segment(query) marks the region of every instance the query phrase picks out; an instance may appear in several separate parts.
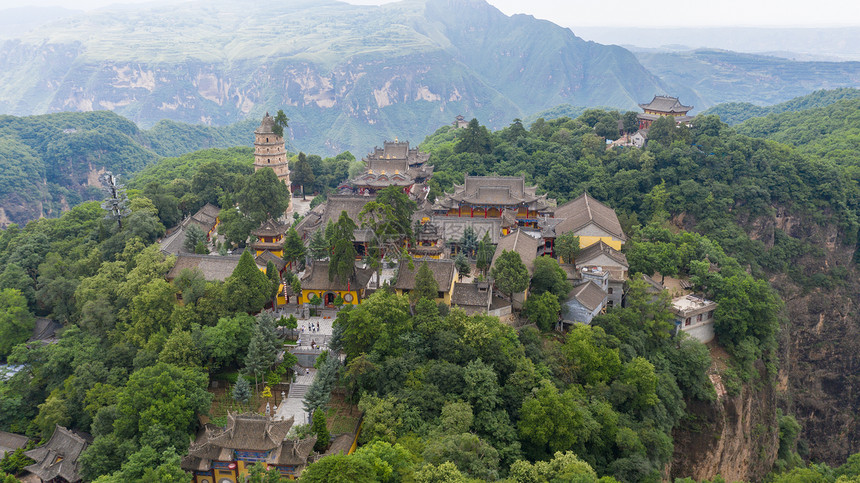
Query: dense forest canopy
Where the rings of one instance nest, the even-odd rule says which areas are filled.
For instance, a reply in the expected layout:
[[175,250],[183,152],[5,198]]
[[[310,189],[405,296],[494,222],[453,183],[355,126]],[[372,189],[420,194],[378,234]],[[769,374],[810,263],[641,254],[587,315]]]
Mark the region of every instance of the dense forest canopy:
[[[211,403],[208,381],[241,371],[252,381],[273,374],[274,321],[265,315],[253,317],[271,295],[271,283],[245,254],[226,282],[207,282],[190,270],[171,283],[164,280],[175,259],[161,253],[155,241],[176,221],[209,201],[227,211],[242,203],[253,175],[249,148],[204,151],[156,162],[129,182],[130,212],[119,226],[94,202],[81,203],[59,218],[8,226],[0,235],[0,332],[15,343],[0,345],[0,358],[24,368],[0,384],[0,428],[46,439],[56,423],[92,433],[96,439],[80,459],[85,480],[104,483],[170,477],[184,481],[177,462]],[[345,352],[345,364],[333,357],[325,362],[332,379],[365,414],[360,449],[352,456],[327,457],[309,467],[306,481],[326,481],[332,474],[357,475],[355,481],[473,481],[571,481],[658,481],[674,450],[672,431],[685,416],[688,403],[716,398],[707,374],[712,362],[707,347],[685,336],[674,337],[666,295],[653,299],[632,275],[627,303],[564,335],[529,327],[517,330],[494,319],[379,290],[360,305],[338,313],[331,349]],[[722,375],[730,392],[745,383],[774,384],[781,302],[763,276],[786,272],[803,287],[825,287],[846,277],[845,266],[807,270],[795,261],[815,249],[797,233],[776,232],[770,245],[745,233],[748,221],[784,208],[800,214],[808,224],[831,222],[839,227],[839,244],[857,244],[860,191],[845,162],[816,158],[789,146],[741,135],[714,116],[698,116],[691,129],[660,121],[653,125],[647,149],[609,148],[598,134],[623,114],[592,109],[575,119],[537,120],[528,128],[518,121],[495,133],[474,122],[466,129],[441,128],[421,146],[433,154],[432,196],[439,196],[468,174],[522,175],[561,203],[586,191],[615,208],[630,239],[625,248],[633,272],[687,276],[697,289],[720,302],[715,329],[733,359]],[[796,424],[789,414],[774,422],[786,431],[780,442],[779,479],[810,470],[826,481],[857,477],[856,456],[840,469],[804,468],[795,451]],[[313,192],[334,188],[360,166],[348,152],[335,158],[305,157],[314,174]],[[36,315],[52,317],[65,325],[58,343],[44,346],[22,344]],[[550,284],[541,297],[557,297]]]

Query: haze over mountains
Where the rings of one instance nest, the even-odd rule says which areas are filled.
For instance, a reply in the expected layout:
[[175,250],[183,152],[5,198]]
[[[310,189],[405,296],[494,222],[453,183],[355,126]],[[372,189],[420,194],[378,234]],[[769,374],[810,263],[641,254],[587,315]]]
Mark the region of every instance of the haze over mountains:
[[64,111],[113,110],[147,128],[162,119],[222,126],[283,107],[290,119],[291,138],[299,149],[332,153],[348,150],[359,153],[370,148],[369,143],[397,136],[418,141],[458,114],[477,118],[490,127],[501,127],[518,118],[562,104],[632,109],[659,93],[677,95],[700,110],[721,102],[740,100],[757,104],[778,103],[817,89],[860,86],[860,63],[800,62],[727,52],[700,51],[680,54],[634,54],[622,47],[586,42],[567,29],[526,15],[507,16],[482,0],[408,0],[379,7],[350,5],[334,1],[310,2],[298,0],[272,3],[230,2],[191,2],[171,6],[135,5],[67,15],[0,45],[0,113],[23,115]]

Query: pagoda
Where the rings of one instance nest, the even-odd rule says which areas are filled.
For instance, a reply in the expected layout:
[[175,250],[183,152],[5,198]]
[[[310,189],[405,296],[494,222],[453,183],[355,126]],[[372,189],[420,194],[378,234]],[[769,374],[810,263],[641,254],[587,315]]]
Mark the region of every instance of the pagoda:
[[[274,133],[274,120],[267,111],[259,127],[255,131],[254,156],[255,156],[254,167],[255,172],[266,167],[273,169],[279,180],[283,182],[289,187],[291,187],[289,166],[285,148],[285,142],[282,136],[279,136]],[[287,212],[291,210],[291,199],[287,209]]]
[[649,129],[652,122],[662,117],[673,116],[677,124],[688,122],[693,118],[687,114],[694,106],[685,106],[680,103],[677,97],[655,95],[651,102],[646,104],[638,104],[643,109],[643,113],[637,115],[639,125],[639,129]]

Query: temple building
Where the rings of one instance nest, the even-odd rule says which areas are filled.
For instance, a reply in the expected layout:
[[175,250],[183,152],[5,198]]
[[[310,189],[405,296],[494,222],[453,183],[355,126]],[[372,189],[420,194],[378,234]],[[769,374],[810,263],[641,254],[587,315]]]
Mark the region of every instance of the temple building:
[[715,335],[714,326],[714,315],[717,307],[717,303],[695,295],[686,295],[672,299],[670,309],[675,316],[676,335],[679,332],[684,332],[703,343],[707,343],[714,339]]
[[[278,178],[282,181],[289,187],[291,186],[288,160],[283,137],[276,135],[273,129],[275,123],[273,118],[266,112],[259,127],[255,131],[254,154],[255,158],[254,163],[254,168],[255,172],[266,167],[272,168]],[[292,204],[291,200],[287,210],[290,211]]]
[[683,123],[691,121],[692,117],[686,114],[693,109],[693,106],[683,106],[676,97],[664,96],[654,96],[651,102],[646,104],[638,104],[644,111],[637,116],[639,124],[639,129],[649,129],[652,122],[662,117],[671,116],[675,118],[676,123]]
[[335,300],[340,297],[344,305],[358,305],[366,296],[366,289],[375,270],[368,268],[356,268],[352,277],[345,282],[336,279],[331,281],[328,274],[329,261],[314,261],[306,270],[304,275],[300,280],[302,294],[297,303],[309,303],[314,295],[320,298],[324,307],[333,308]]
[[587,192],[554,210],[554,217],[541,220],[540,226],[545,243],[544,254],[553,253],[554,239],[566,233],[573,232],[580,238],[580,248],[585,248],[600,241],[616,250],[621,250],[622,245],[626,242],[626,236],[623,231],[617,216],[613,209],[591,197]]
[[341,192],[348,191],[362,195],[371,195],[382,189],[391,186],[399,186],[409,195],[414,198],[419,198],[423,200],[427,192],[425,183],[432,175],[434,166],[426,165],[431,154],[421,152],[416,148],[409,148],[409,141],[399,142],[396,138],[394,142],[385,141],[382,148],[377,147],[363,159],[367,167],[364,173],[344,183],[340,188]]
[[271,219],[262,223],[260,227],[250,232],[257,240],[251,243],[250,246],[255,252],[256,257],[267,251],[278,257],[283,257],[283,250],[284,236],[288,226],[280,223]]
[[432,209],[435,216],[501,219],[506,211],[516,220],[519,226],[537,227],[539,217],[552,216],[555,209],[555,200],[536,194],[536,186],[527,187],[523,177],[499,177],[467,176],[463,185],[455,185],[455,192],[437,200]]
[[422,263],[427,263],[430,270],[437,284],[438,290],[436,302],[445,304],[450,306],[458,273],[453,260],[441,260],[427,259],[419,262],[417,261],[413,264],[414,268],[410,269],[407,264],[402,264],[398,267],[397,280],[394,286],[395,292],[399,295],[408,295],[411,291],[415,289],[417,273]]
[[86,448],[90,441],[72,431],[58,425],[47,443],[24,453],[28,457],[34,460],[34,464],[28,466],[24,469],[39,479],[35,481],[55,483],[76,483],[81,481],[78,462],[79,456]]
[[258,462],[262,463],[269,469],[277,468],[283,478],[297,479],[302,470],[306,467],[316,441],[316,435],[299,441],[286,439],[288,433],[293,424],[293,419],[275,420],[268,416],[230,413],[228,417],[227,427],[223,428],[208,424],[189,448],[188,453],[181,461],[181,468],[193,473],[193,483],[237,483],[246,481],[249,467]]

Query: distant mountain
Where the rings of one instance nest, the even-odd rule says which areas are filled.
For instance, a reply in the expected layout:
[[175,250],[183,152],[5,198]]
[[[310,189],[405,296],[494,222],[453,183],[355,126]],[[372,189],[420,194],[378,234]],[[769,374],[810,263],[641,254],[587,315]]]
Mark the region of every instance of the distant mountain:
[[145,127],[165,118],[184,122],[223,125],[259,115],[282,107],[290,118],[291,135],[300,150],[336,152],[349,149],[361,154],[385,138],[411,139],[416,143],[458,114],[478,118],[490,127],[504,126],[513,118],[564,103],[634,108],[637,102],[667,89],[625,49],[583,41],[567,29],[526,15],[506,16],[482,0],[411,0],[380,6],[358,6],[332,1],[237,2],[218,0],[98,11],[60,20],[0,46],[0,111],[18,115],[73,110],[110,109]]
[[775,55],[795,60],[838,61],[860,61],[860,27],[814,28],[744,27],[647,28],[643,27],[608,27],[571,27],[577,34],[586,39],[605,44],[629,45],[631,50],[646,49],[658,49],[666,51],[705,49],[720,49],[746,53]]
[[860,62],[798,62],[780,58],[718,50],[697,50],[688,52],[664,53],[636,53],[638,60],[652,72],[657,72],[672,94],[679,97],[686,104],[693,104],[698,112],[719,103],[732,102],[746,102],[759,105],[775,104],[821,89],[831,89],[847,87],[860,87]]
[[22,117],[0,115],[0,228],[12,222],[21,224],[41,216],[54,217],[82,201],[102,198],[97,177],[105,170],[124,175],[134,173],[162,156],[175,156],[200,149],[252,144],[254,123],[248,121],[225,127],[194,126],[170,121],[162,121],[149,130],[141,130],[131,121],[109,111],[83,113],[58,113],[46,115]]
[[742,123],[748,119],[786,112],[791,112],[826,106],[845,99],[855,99],[860,98],[860,90],[852,88],[843,88],[831,90],[822,90],[781,103],[764,107],[745,102],[740,102],[719,104],[706,110],[702,114],[717,114],[723,122],[732,125]]

